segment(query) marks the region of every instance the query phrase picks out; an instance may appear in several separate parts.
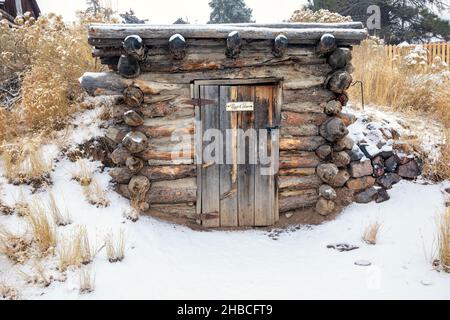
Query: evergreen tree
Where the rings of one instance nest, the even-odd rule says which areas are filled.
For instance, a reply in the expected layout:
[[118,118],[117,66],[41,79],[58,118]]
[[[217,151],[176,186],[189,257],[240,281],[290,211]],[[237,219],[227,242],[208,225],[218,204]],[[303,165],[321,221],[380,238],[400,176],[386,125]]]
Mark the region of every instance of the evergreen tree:
[[190,24],[187,18],[185,21],[184,19],[180,17],[181,18],[179,18],[172,24]]
[[149,20],[147,19],[143,19],[145,20],[140,19],[136,16],[134,11],[131,8],[129,11],[122,14],[119,14],[122,19],[122,23],[129,24],[144,24]]
[[212,0],[208,3],[212,10],[210,17],[210,21],[208,23],[212,24],[223,23],[245,23],[252,22],[252,10],[245,4],[244,0]]
[[382,38],[388,43],[393,44],[397,44],[404,41],[413,42],[425,41],[433,36],[445,40],[450,40],[450,22],[442,19],[436,14],[449,7],[446,0],[308,0],[308,8],[313,10],[326,9],[333,11],[345,16],[351,16],[354,21],[360,21],[365,23],[368,17],[367,8],[371,5],[379,5],[381,12],[381,30],[377,30],[377,35]]

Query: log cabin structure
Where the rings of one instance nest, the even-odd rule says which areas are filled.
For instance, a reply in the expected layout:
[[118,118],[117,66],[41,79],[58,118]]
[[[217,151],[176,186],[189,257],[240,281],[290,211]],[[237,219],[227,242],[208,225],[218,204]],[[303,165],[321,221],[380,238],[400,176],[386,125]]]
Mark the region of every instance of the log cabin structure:
[[33,17],[37,19],[40,15],[41,12],[36,0],[0,0],[0,19],[5,19],[11,22],[14,22],[14,20],[17,16],[21,16],[27,12]]
[[341,112],[348,99],[346,92],[352,82],[352,46],[360,43],[368,35],[361,22],[331,24],[311,23],[193,25],[90,25],[88,42],[94,47],[93,53],[111,72],[85,74],[80,81],[85,90],[92,96],[111,96],[111,120],[105,136],[115,149],[110,156],[114,166],[110,172],[118,192],[130,200],[135,209],[163,219],[201,225],[206,228],[262,227],[276,225],[282,213],[302,214],[303,210],[313,210],[322,217],[338,211],[346,204],[342,199],[349,190],[346,186],[353,142],[347,136],[347,126],[353,122],[353,116]]

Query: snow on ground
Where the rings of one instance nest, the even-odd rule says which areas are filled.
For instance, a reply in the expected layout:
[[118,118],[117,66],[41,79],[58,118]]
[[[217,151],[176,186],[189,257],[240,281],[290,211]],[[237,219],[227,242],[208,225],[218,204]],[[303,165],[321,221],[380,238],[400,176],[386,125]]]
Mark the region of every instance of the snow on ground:
[[[444,211],[443,191],[449,184],[421,184],[403,181],[390,190],[391,200],[382,204],[351,205],[335,220],[322,225],[288,229],[273,241],[268,230],[200,232],[145,216],[135,223],[125,219],[123,214],[129,207],[129,202],[110,190],[108,173],[95,170],[95,177],[99,184],[108,189],[109,208],[96,208],[86,202],[80,185],[71,178],[76,165],[65,159],[59,159],[51,178],[54,183],[51,187],[60,206],[68,210],[73,223],[66,227],[58,228],[58,234],[67,236],[76,225],[86,225],[92,242],[100,246],[106,233],[124,230],[126,238],[125,259],[120,263],[112,264],[107,261],[105,250],[99,252],[90,267],[95,276],[95,291],[86,295],[79,295],[79,273],[75,270],[69,271],[65,282],[54,282],[47,288],[25,284],[20,270],[32,271],[31,261],[24,266],[12,266],[5,257],[0,256],[0,281],[19,290],[22,299],[232,299],[370,299],[450,299],[450,275],[433,270],[431,263],[435,248],[436,216]],[[22,190],[26,197],[31,197],[31,190],[7,184],[4,178],[0,178],[0,199],[10,205],[14,204]],[[378,245],[372,246],[362,242],[361,235],[366,226],[373,221],[382,222]],[[0,216],[0,223],[14,230],[23,230],[25,226],[23,219],[16,216]],[[346,243],[358,246],[357,250],[343,253],[327,248],[327,244]],[[85,112],[78,120],[80,125],[69,135],[74,136],[93,124]],[[56,258],[49,258],[44,263],[49,273],[55,274]],[[359,260],[366,260],[372,263],[368,268],[353,264]],[[98,168],[100,163],[90,163],[93,169]],[[43,197],[47,197],[47,190],[39,192]],[[97,128],[91,131],[97,134]]]

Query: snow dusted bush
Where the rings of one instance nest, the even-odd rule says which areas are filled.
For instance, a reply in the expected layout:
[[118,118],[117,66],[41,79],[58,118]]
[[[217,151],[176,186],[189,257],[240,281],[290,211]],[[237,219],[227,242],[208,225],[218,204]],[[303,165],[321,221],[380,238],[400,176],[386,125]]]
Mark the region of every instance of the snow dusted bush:
[[343,16],[337,13],[331,12],[329,10],[321,9],[317,11],[313,11],[308,9],[303,8],[295,11],[289,21],[290,22],[312,22],[327,23],[350,22],[353,20],[350,16]]

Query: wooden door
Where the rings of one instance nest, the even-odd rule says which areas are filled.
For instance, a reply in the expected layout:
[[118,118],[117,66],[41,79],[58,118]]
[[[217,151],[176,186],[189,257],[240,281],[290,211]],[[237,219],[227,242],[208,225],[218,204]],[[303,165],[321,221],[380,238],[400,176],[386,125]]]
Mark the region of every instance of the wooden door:
[[[213,157],[214,161],[206,161],[205,157],[201,157],[198,168],[199,180],[198,212],[201,216],[202,225],[206,227],[227,227],[268,226],[274,224],[278,219],[278,190],[276,184],[276,172],[272,174],[263,173],[262,169],[273,165],[260,155],[272,155],[271,159],[278,159],[278,142],[270,130],[279,124],[279,109],[277,105],[277,85],[202,85],[195,87],[196,93],[200,100],[200,105],[197,120],[201,120],[201,129],[196,136],[198,146],[202,148],[202,155],[207,150],[208,158]],[[227,105],[231,102],[253,102],[253,111],[227,111]],[[211,129],[216,129],[215,134],[211,134]]]

